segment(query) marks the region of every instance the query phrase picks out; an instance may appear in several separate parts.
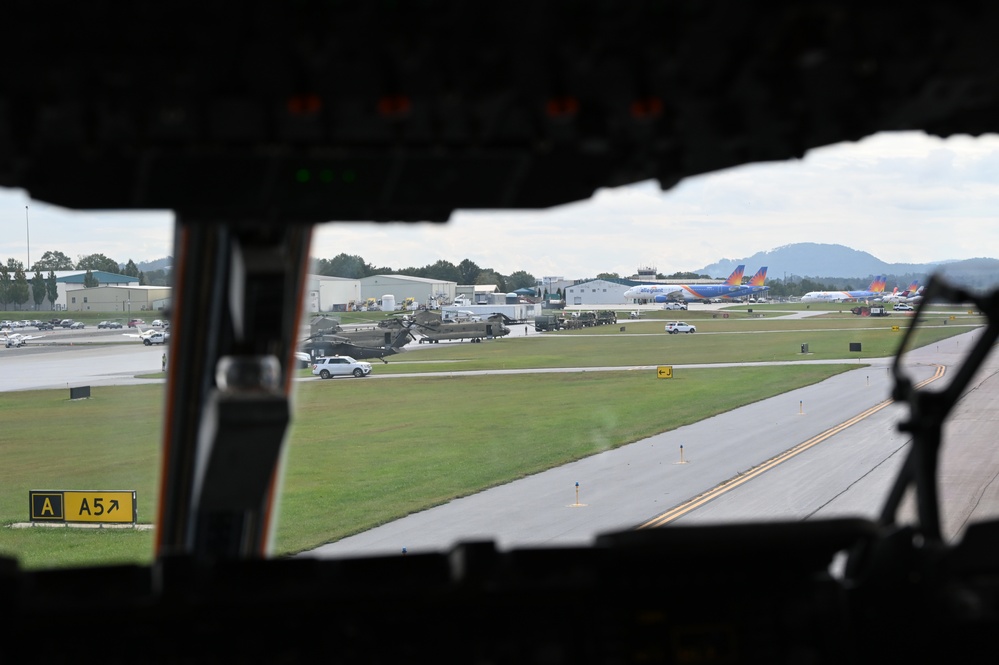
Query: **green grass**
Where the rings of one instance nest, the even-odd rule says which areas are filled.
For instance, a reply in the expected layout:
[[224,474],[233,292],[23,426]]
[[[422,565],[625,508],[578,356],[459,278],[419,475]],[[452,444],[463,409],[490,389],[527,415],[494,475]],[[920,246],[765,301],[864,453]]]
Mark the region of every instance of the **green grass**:
[[[899,348],[907,322],[849,316],[841,321],[801,319],[784,321],[761,319],[746,320],[720,319],[694,320],[698,333],[673,335],[665,334],[662,321],[631,321],[624,325],[625,332],[620,332],[620,326],[602,326],[580,330],[549,332],[524,338],[501,338],[477,344],[445,344],[409,351],[390,357],[387,365],[375,363],[377,373],[404,373],[545,367],[689,364],[724,362],[744,362],[878,358],[893,356]],[[926,344],[963,332],[984,322],[980,317],[970,317],[944,326],[942,318],[938,324],[920,328],[920,339]],[[850,342],[861,342],[861,352],[849,352]],[[802,343],[808,343],[809,355],[801,354]],[[900,325],[900,331],[892,331],[892,325]]]
[[410,381],[320,381],[303,384],[297,393],[296,418],[288,446],[276,541],[277,552],[293,552],[314,547],[456,498],[690,423],[848,370],[848,365],[676,370],[672,380],[658,379],[654,370],[587,373],[414,378]]
[[[627,322],[627,334],[602,329],[502,339],[478,344],[438,345],[393,357],[389,365],[375,364],[376,374],[449,371],[452,375],[388,381],[343,379],[296,384],[294,421],[287,444],[275,547],[277,554],[299,552],[475,491],[674,428],[735,407],[817,381],[857,365],[675,369],[673,380],[656,379],[654,370],[546,375],[462,375],[456,370],[579,366],[680,365],[722,361],[801,359],[800,343],[809,342],[812,358],[892,356],[902,336],[883,323],[839,330],[801,330],[790,320],[792,332],[766,330],[775,320],[704,319],[695,335],[665,335],[661,322]],[[29,489],[135,489],[140,523],[152,523],[156,510],[163,386],[153,386],[94,388],[90,400],[69,401],[63,391],[6,392],[0,399],[0,524],[27,521]],[[0,554],[17,557],[24,567],[35,568],[152,561],[151,531],[0,528]],[[965,331],[965,327],[951,324],[926,329],[921,344]],[[812,328],[842,328],[841,322],[812,321]],[[847,353],[849,341],[862,341],[864,354]],[[707,334],[713,331],[760,330],[753,335]],[[667,413],[658,408],[665,399],[672,405]]]
[[[155,514],[163,392],[161,384],[148,386],[93,388],[90,400],[69,400],[64,390],[4,393],[0,401],[0,418],[3,434],[0,451],[0,522],[5,525],[28,520],[28,491],[55,489],[138,490],[139,521],[150,522]],[[72,566],[100,562],[149,562],[152,550],[152,533],[114,529],[88,530],[57,528],[16,529],[4,528],[0,530],[0,554],[17,556],[24,567]]]

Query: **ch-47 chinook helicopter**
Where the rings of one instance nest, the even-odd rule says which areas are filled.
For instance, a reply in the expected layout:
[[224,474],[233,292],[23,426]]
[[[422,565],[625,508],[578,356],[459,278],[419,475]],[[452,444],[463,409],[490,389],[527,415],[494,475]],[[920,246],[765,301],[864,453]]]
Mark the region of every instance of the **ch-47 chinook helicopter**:
[[308,337],[301,346],[302,350],[312,356],[346,355],[359,359],[378,359],[387,364],[385,357],[404,351],[404,346],[413,338],[407,325],[393,318],[380,323],[377,328],[353,331],[347,331],[337,328],[335,333],[323,331]]
[[441,317],[428,311],[421,311],[411,318],[410,329],[419,334],[418,343],[437,343],[443,340],[469,340],[474,343],[478,343],[485,339],[505,336],[509,334],[510,330],[504,323],[506,317],[501,314],[493,314],[481,321],[469,321],[452,323],[443,321]]

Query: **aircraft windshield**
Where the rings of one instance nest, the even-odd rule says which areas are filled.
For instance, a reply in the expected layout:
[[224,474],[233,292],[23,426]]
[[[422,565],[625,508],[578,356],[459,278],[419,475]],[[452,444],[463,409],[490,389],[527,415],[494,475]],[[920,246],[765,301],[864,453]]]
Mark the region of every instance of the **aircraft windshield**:
[[[911,447],[912,434],[898,429],[910,407],[892,399],[894,355],[919,314],[899,371],[926,391],[945,387],[981,335],[985,318],[974,302],[922,302],[920,289],[936,271],[981,293],[994,286],[994,258],[931,267],[928,262],[961,256],[976,212],[953,199],[946,227],[921,221],[924,236],[909,238],[913,201],[945,200],[952,179],[970,187],[996,144],[995,138],[942,140],[906,133],[816,151],[798,165],[753,166],[691,179],[665,194],[649,183],[598,192],[592,200],[543,212],[459,212],[444,225],[324,224],[315,233],[295,351],[293,416],[282,457],[279,498],[271,532],[271,555],[333,557],[443,551],[462,541],[490,539],[503,548],[592,544],[598,535],[614,531],[738,521],[818,519],[843,516],[879,517]],[[37,567],[151,560],[163,415],[163,382],[170,360],[170,266],[151,263],[106,239],[104,250],[67,235],[45,237],[32,229],[32,257],[59,279],[53,300],[27,301],[7,288],[0,382],[5,392],[2,480],[5,523],[0,542],[0,552]],[[972,520],[995,514],[980,446],[960,444],[943,456],[943,532],[952,539]],[[88,491],[88,495],[59,494],[60,507],[96,530],[47,519],[43,495],[36,521],[24,509],[36,492]],[[171,255],[169,216],[149,224],[150,258]],[[949,423],[946,438],[974,440],[980,434],[974,417]],[[803,294],[862,292],[879,277],[886,283],[876,294],[802,302]],[[885,201],[906,192],[909,208],[896,220],[885,221]],[[840,214],[836,235],[823,235],[821,218],[800,225],[805,209],[817,216]],[[630,296],[624,294],[644,282],[667,286],[671,296]],[[706,285],[748,289],[735,297],[689,294]],[[135,512],[120,522],[102,520],[115,500],[117,518],[134,492]],[[961,402],[956,413],[977,413],[984,390]],[[103,255],[128,277],[119,284],[98,264]],[[914,501],[900,501],[898,520],[915,519]],[[9,284],[19,284],[19,259],[7,259]],[[865,198],[873,181],[882,185],[876,198]],[[843,191],[861,200],[842,208]],[[989,369],[971,387],[988,386]]]

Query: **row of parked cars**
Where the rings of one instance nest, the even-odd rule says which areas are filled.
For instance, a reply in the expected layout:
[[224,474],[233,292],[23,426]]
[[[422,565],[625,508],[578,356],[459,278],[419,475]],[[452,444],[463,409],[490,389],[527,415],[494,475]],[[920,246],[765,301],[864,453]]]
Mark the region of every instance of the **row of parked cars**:
[[64,319],[54,318],[47,321],[33,320],[22,320],[16,321],[6,320],[0,321],[0,329],[8,329],[12,330],[33,327],[39,330],[53,330],[56,328],[77,329],[84,328],[86,324],[70,319]]
[[70,319],[65,320],[68,322],[66,326],[62,326],[63,320],[59,319],[53,319],[49,321],[31,320],[6,320],[0,321],[0,329],[10,329],[10,330],[34,327],[40,330],[51,329],[55,327],[67,327],[74,322]]

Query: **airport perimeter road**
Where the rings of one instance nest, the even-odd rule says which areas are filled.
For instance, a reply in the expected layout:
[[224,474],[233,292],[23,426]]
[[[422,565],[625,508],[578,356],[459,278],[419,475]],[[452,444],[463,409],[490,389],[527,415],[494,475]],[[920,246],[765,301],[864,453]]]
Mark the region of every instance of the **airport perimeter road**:
[[[907,408],[889,401],[892,380],[885,365],[846,372],[821,383],[752,404],[715,417],[434,508],[318,548],[302,556],[333,557],[446,550],[458,542],[479,539],[494,541],[499,548],[589,545],[598,534],[639,527],[807,441],[822,441],[741,486],[742,496],[756,495],[742,502],[732,493],[727,514],[713,507],[723,503],[720,497],[684,515],[681,523],[727,520],[731,515],[744,519],[795,519],[844,513],[874,517],[908,440],[895,427]],[[963,357],[957,348],[972,333],[911,353],[914,381],[933,379],[940,366],[954,365]],[[993,447],[987,422],[994,410],[973,410],[965,427],[966,466],[974,467],[975,454]],[[984,381],[977,397],[989,408],[996,406],[999,380]],[[944,374],[937,386],[950,379]]]

